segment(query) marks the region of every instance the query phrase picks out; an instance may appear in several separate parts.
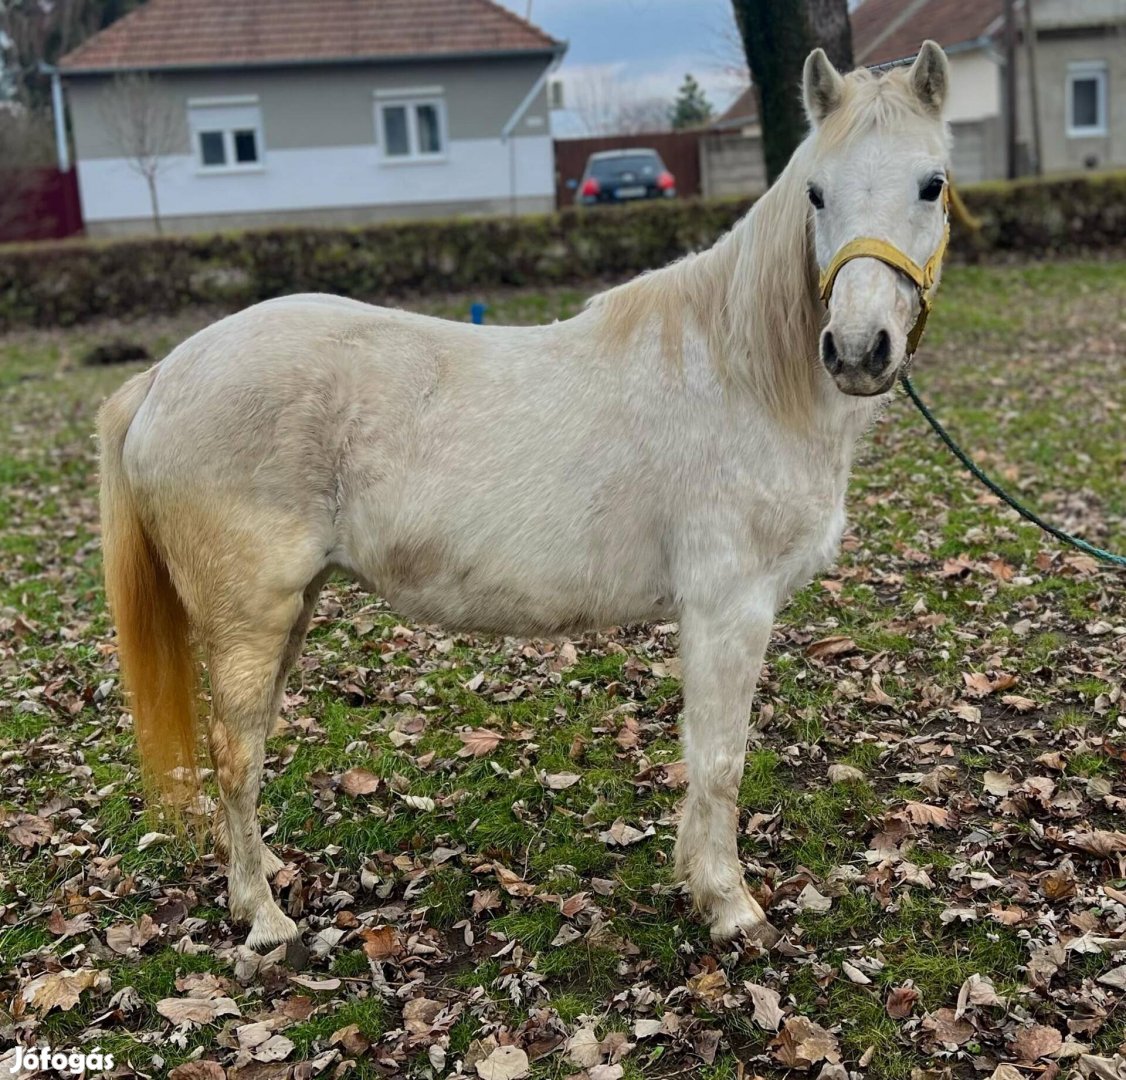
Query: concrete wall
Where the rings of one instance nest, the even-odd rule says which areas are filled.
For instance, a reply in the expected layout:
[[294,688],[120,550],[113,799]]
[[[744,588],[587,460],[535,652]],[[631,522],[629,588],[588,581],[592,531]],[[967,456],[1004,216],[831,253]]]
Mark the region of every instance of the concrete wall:
[[[503,204],[546,209],[553,205],[554,178],[546,92],[542,89],[506,144],[500,132],[549,62],[546,57],[454,62],[311,67],[165,75],[157,83],[179,120],[172,150],[163,158],[158,184],[162,213],[170,230],[222,227],[249,220],[267,222],[309,219],[309,212],[323,210],[326,223],[344,218],[358,222],[433,213],[488,212]],[[107,121],[109,80],[102,77],[71,77],[67,84],[85,218],[92,232],[144,231],[150,222],[149,198],[143,178],[131,167]],[[189,129],[189,99],[254,97],[261,116],[260,166],[229,171],[200,169]],[[417,161],[388,160],[380,153],[375,92],[407,90],[426,87],[426,97],[439,97],[444,107],[448,150],[441,160]]]
[[[711,132],[701,135],[700,143],[701,190],[704,197],[742,196],[760,194],[767,186],[760,135],[737,132]],[[953,141],[951,168],[958,182],[970,183],[1003,177],[1005,167],[1003,125],[998,115],[974,120],[961,120],[950,124]]]
[[[1036,66],[1044,173],[1075,171],[1093,167],[1099,169],[1126,167],[1126,21],[1084,28],[1049,27],[1040,25],[1041,11],[1037,5]],[[1069,63],[1104,61],[1107,69],[1107,135],[1098,137],[1072,137],[1068,135],[1067,98],[1067,76]],[[1033,144],[1027,58],[1021,49],[1017,64],[1018,140],[1030,149]]]
[[700,156],[701,190],[705,198],[757,194],[766,190],[768,185],[760,135],[735,132],[714,132],[703,134],[700,139]]
[[979,181],[1003,178],[1005,174],[1005,147],[1004,126],[1000,116],[995,115],[976,120],[951,123],[952,144],[951,165],[952,173],[957,183],[974,183]]

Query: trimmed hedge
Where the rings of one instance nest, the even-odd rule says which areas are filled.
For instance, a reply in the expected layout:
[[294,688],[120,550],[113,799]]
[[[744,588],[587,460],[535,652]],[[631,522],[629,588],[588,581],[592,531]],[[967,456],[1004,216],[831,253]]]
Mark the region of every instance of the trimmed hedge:
[[[412,293],[462,291],[502,286],[540,286],[625,275],[660,266],[689,251],[708,246],[750,206],[748,200],[683,200],[594,211],[567,210],[544,216],[406,222],[357,228],[285,228],[194,236],[93,241],[83,240],[0,247],[0,331],[17,326],[63,326],[102,316],[123,317],[174,312],[199,303],[233,309],[284,293],[321,291],[379,300]],[[1126,173],[1045,181],[978,185],[963,190],[966,204],[983,222],[979,235],[955,229],[953,256],[974,260],[1006,253],[1033,256],[1076,253],[1114,247],[1126,243]]]

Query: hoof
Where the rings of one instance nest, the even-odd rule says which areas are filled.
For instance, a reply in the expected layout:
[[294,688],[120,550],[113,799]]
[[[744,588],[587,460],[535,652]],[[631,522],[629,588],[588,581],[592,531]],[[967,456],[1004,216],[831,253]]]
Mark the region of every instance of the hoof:
[[717,942],[725,942],[740,938],[768,950],[774,946],[782,935],[769,921],[749,919],[743,921],[715,923],[711,928],[711,938]]
[[729,898],[727,902],[712,907],[711,934],[714,941],[725,941],[740,938],[759,945],[768,950],[779,940],[780,934],[769,922],[764,911],[744,887],[740,895]]
[[257,951],[267,950],[280,944],[292,941],[300,936],[295,922],[284,914],[278,906],[271,901],[261,907],[255,917],[246,943],[248,947]]

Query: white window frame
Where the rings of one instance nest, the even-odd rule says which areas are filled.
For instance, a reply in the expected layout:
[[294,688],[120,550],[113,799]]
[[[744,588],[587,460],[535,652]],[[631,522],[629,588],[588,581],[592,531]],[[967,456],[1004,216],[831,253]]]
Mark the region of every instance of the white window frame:
[[[261,172],[265,167],[265,147],[258,95],[203,98],[192,98],[188,100],[189,123],[197,174],[206,176]],[[225,161],[222,165],[204,164],[201,134],[219,131],[223,139]],[[254,131],[257,159],[253,162],[237,162],[235,150],[235,132]],[[206,116],[211,111],[212,119]]]
[[[1066,131],[1069,138],[1105,137],[1108,133],[1108,108],[1109,104],[1108,83],[1108,67],[1106,61],[1082,61],[1068,64],[1066,82]],[[1074,82],[1094,80],[1096,84],[1096,98],[1097,114],[1096,123],[1091,126],[1075,126],[1074,121]]]
[[[375,129],[380,161],[384,165],[431,163],[440,163],[448,160],[448,129],[445,102],[441,86],[389,90],[375,90],[374,95]],[[407,109],[407,133],[409,152],[405,155],[391,155],[387,153],[385,111],[393,106]],[[420,152],[420,146],[417,109],[422,106],[434,107],[437,117],[440,148],[438,152]]]

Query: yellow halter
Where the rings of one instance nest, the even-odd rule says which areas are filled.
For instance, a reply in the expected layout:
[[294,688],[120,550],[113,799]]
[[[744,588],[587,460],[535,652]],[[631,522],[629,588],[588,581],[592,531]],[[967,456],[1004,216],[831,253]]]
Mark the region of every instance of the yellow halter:
[[837,276],[844,265],[854,259],[863,257],[876,258],[906,276],[915,285],[919,300],[919,310],[917,318],[907,337],[907,356],[914,354],[922,337],[936,292],[936,277],[944,257],[950,236],[949,215],[951,186],[948,181],[943,190],[944,222],[942,237],[937,247],[924,266],[920,267],[913,259],[890,243],[874,238],[857,238],[844,245],[836,254],[820,277],[820,299],[828,305]]

